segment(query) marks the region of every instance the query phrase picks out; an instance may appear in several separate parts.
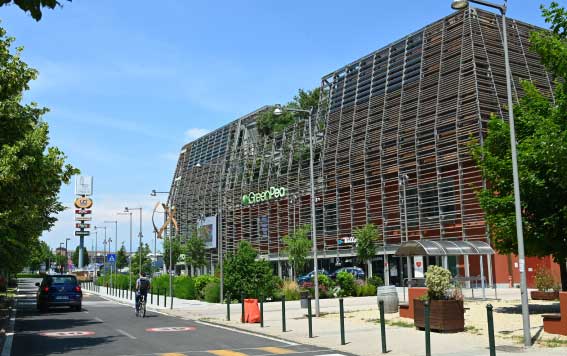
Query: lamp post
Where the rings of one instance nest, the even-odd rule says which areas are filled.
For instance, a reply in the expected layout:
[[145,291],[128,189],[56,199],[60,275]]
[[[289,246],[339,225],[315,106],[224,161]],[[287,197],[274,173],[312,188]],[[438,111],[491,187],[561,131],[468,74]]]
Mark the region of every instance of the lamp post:
[[[172,260],[173,255],[172,253],[173,247],[173,243],[172,236],[170,228],[169,235],[169,285],[170,305],[170,309],[174,308],[173,307],[173,301],[172,280],[173,276],[172,275]],[[154,237],[154,252],[157,263],[157,232],[155,232]],[[158,194],[169,194],[169,192],[159,192],[153,189],[150,195],[155,197]],[[164,214],[164,220],[166,217]]]
[[119,212],[116,214],[121,215],[129,215],[130,219],[130,236],[129,255],[129,259],[128,257],[129,263],[129,289],[131,288],[132,284],[132,235],[132,212]]
[[462,10],[467,8],[470,2],[500,10],[502,21],[502,33],[505,68],[506,74],[507,98],[509,114],[510,136],[513,176],[516,227],[520,278],[524,344],[526,346],[531,346],[531,338],[528,301],[525,265],[525,257],[521,209],[521,205],[518,168],[517,158],[513,103],[512,92],[511,73],[508,47],[506,17],[507,7],[507,0],[501,5],[496,4],[481,0],[453,0],[451,5],[454,10]]
[[[118,221],[117,220],[113,220],[111,221],[104,221],[105,224],[114,224],[115,226],[114,231],[115,229],[115,240],[114,238],[115,246],[115,253],[116,255],[118,251],[117,246],[117,225]],[[117,268],[116,260],[116,256],[115,255],[114,266],[114,280],[116,280]],[[112,278],[111,280],[111,286],[112,284]],[[109,246],[109,251],[110,249],[110,244]],[[112,264],[111,267],[112,269]]]
[[309,147],[310,155],[310,181],[311,195],[310,199],[311,205],[311,217],[312,222],[311,226],[312,230],[313,255],[314,265],[314,283],[315,305],[315,313],[318,318],[320,315],[318,282],[318,265],[317,252],[316,229],[315,193],[313,159],[314,161],[313,148],[313,144],[312,121],[316,108],[312,107],[308,110],[287,107],[283,107],[280,105],[276,105],[273,113],[278,116],[283,114],[286,111],[291,112],[295,112],[304,114],[308,114]]
[[[407,184],[409,180],[409,176],[405,173],[399,176],[399,183],[400,187],[403,187],[402,194],[403,201],[404,217],[404,222],[405,240],[407,243],[409,239],[408,236],[407,213],[406,191],[407,189]],[[412,270],[411,257],[407,255],[406,260],[406,266],[408,281],[412,281]]]
[[[62,256],[63,256],[62,249],[64,247],[62,247],[64,243],[62,242],[60,242],[59,245],[59,255]],[[63,271],[63,264],[61,264],[60,267],[60,272],[62,275]],[[60,261],[60,258],[59,259]]]
[[97,278],[97,260],[98,240],[97,241],[98,235],[98,231],[94,231],[95,235],[94,257],[94,273],[93,280],[96,286]]
[[139,235],[138,233],[139,241],[139,272],[141,275],[142,269],[142,240],[143,236],[142,231],[142,207],[137,208],[133,208],[125,207],[123,212],[127,213],[131,211],[132,210],[139,210],[140,214],[139,227]]
[[[69,271],[68,262],[68,241],[72,239],[69,238],[66,238],[65,245],[65,262],[66,266],[65,270],[68,274]],[[80,252],[82,252],[81,250]]]
[[104,234],[103,247],[104,245],[103,252],[103,260],[104,272],[106,275],[106,246],[107,242],[106,235],[106,231],[107,227],[105,226],[95,226],[94,228],[95,230],[100,229],[104,229]]

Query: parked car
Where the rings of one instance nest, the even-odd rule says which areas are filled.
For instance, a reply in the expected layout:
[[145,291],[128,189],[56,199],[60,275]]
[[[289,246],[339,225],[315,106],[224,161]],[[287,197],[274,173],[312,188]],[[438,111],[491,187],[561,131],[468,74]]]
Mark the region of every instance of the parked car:
[[339,269],[330,274],[331,279],[336,279],[337,274],[343,271],[345,271],[351,274],[357,279],[364,279],[365,277],[365,273],[361,268],[357,267],[343,267]]
[[71,275],[50,275],[44,277],[41,283],[35,283],[38,288],[36,302],[38,310],[43,311],[47,311],[49,307],[56,306],[69,306],[75,310],[80,312],[82,305],[82,296],[83,298],[81,287],[75,276]]
[[[297,278],[297,282],[300,286],[304,286],[304,284],[313,282],[313,279],[314,271],[312,271],[308,273]],[[318,270],[318,273],[321,274],[328,276],[329,276],[329,272],[324,269],[322,269]]]

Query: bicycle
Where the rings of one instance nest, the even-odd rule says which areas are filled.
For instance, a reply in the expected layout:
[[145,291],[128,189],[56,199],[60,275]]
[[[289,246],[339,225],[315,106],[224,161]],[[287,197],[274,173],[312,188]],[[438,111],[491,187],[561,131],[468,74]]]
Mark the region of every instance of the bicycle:
[[146,315],[146,299],[144,295],[143,294],[139,296],[139,301],[136,307],[136,316],[144,318]]

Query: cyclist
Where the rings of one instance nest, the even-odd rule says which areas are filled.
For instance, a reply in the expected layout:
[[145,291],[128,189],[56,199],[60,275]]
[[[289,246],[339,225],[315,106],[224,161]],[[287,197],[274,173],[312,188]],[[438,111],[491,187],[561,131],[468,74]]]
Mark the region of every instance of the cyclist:
[[135,288],[136,290],[136,311],[139,311],[140,299],[143,295],[144,301],[147,301],[147,295],[148,291],[150,288],[150,283],[149,279],[146,278],[146,274],[145,272],[141,272],[139,278],[137,279]]

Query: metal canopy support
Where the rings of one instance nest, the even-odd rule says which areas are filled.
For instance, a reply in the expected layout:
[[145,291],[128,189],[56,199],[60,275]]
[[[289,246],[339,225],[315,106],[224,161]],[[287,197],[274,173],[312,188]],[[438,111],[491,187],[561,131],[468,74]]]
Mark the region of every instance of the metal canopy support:
[[395,253],[396,256],[456,256],[479,255],[490,255],[494,254],[494,250],[485,241],[476,241],[472,240],[464,241],[434,240],[411,240],[413,241],[404,242]]

